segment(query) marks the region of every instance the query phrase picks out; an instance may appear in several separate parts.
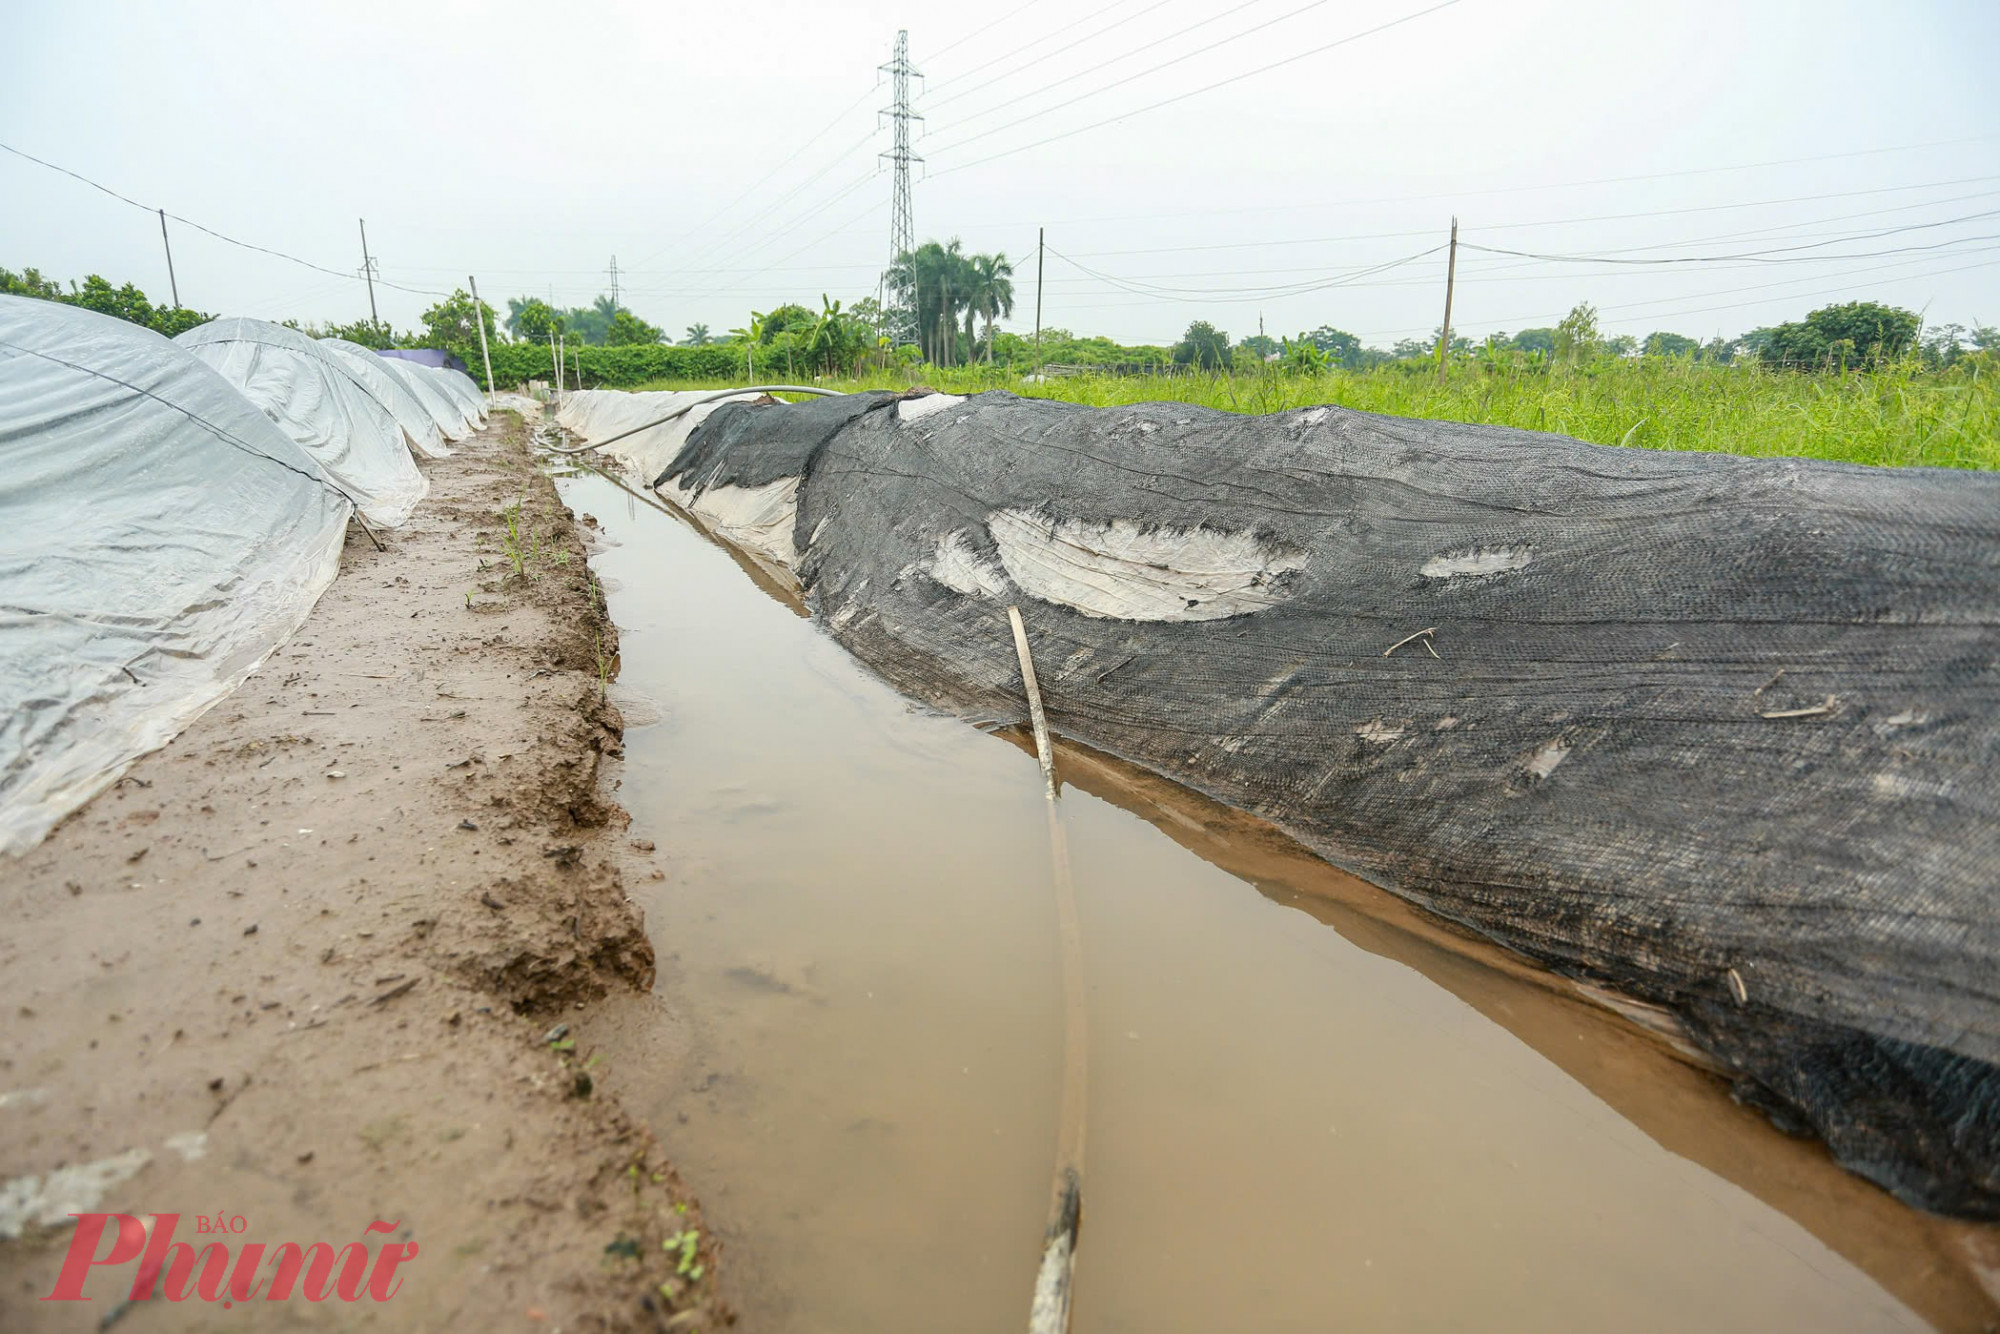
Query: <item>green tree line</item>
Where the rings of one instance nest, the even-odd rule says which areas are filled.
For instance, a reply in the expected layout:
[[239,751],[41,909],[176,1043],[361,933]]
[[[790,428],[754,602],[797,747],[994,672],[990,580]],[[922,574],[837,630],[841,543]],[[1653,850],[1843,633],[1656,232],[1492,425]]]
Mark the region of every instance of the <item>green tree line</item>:
[[[1451,337],[1447,360],[1512,366],[1581,365],[1609,359],[1670,358],[1722,365],[1751,364],[1773,369],[1841,371],[1911,360],[1931,369],[1947,368],[1969,355],[2000,350],[2000,328],[1948,324],[1924,331],[1917,313],[1874,302],[1850,302],[1817,309],[1799,321],[1757,328],[1733,339],[1713,338],[1705,342],[1673,331],[1657,330],[1644,337],[1602,334],[1594,306],[1579,303],[1557,325],[1490,334],[1478,343],[1458,333]],[[1363,370],[1396,362],[1435,363],[1444,334],[1439,328],[1426,339],[1406,338],[1386,350],[1365,346],[1357,336],[1327,325],[1282,340],[1256,335],[1232,344],[1227,334],[1205,321],[1194,321],[1166,355],[1174,365],[1213,371],[1273,362],[1291,370]]]
[[99,274],[88,275],[80,284],[72,279],[66,290],[60,282],[45,277],[33,266],[18,273],[0,266],[0,294],[22,296],[73,305],[129,321],[171,337],[216,318],[207,313],[174,306],[156,306],[130,281],[117,288]]
[[[479,372],[482,323],[501,385],[555,373],[547,344],[555,337],[584,357],[590,382],[617,387],[665,378],[842,376],[892,366],[985,364],[1019,373],[1038,365],[1135,374],[1185,369],[1216,372],[1273,366],[1300,372],[1436,362],[1442,330],[1380,349],[1329,323],[1282,339],[1256,334],[1237,340],[1209,321],[1194,320],[1173,345],[1124,344],[1051,326],[1036,339],[997,327],[1015,311],[1014,267],[1005,254],[968,254],[956,239],[928,242],[900,256],[883,278],[896,299],[887,312],[870,296],[846,305],[822,293],[817,307],[791,302],[758,312],[719,339],[702,323],[690,325],[679,345],[608,295],[563,311],[534,296],[508,298],[506,319],[459,288],[424,310],[416,328],[397,332],[388,322],[287,323],[311,335],[339,337],[371,348],[444,347]],[[1556,325],[1450,339],[1449,362],[1525,368],[1579,366],[1617,359],[1676,359],[1709,364],[1836,372],[1906,361],[1935,370],[2000,350],[2000,330],[1983,324],[1923,327],[1917,313],[1880,303],[1857,301],[1822,307],[1798,320],[1705,341],[1666,329],[1636,337],[1603,333],[1594,306],[1579,303]],[[0,269],[0,292],[67,303],[126,320],[172,336],[215,317],[202,311],[157,305],[130,281],[118,287],[97,273],[65,285],[33,269]],[[516,365],[535,369],[510,379]]]

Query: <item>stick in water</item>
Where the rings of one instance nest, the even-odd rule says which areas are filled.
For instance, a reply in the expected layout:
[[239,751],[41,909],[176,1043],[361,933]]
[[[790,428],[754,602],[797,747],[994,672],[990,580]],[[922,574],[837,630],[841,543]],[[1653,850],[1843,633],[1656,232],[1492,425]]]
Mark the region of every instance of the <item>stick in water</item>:
[[1017,608],[1010,606],[1009,615],[1046,787],[1053,883],[1057,907],[1065,1015],[1064,1064],[1057,1150],[1048,1225],[1031,1308],[1029,1334],[1068,1334],[1074,1262],[1080,1225],[1087,1061],[1087,1031],[1079,922],[1049,732],[1023,622]]
[[1058,794],[1049,731],[1023,621],[1017,607],[1009,605],[1008,613],[1029,707],[1034,737],[1049,796],[1053,800]]

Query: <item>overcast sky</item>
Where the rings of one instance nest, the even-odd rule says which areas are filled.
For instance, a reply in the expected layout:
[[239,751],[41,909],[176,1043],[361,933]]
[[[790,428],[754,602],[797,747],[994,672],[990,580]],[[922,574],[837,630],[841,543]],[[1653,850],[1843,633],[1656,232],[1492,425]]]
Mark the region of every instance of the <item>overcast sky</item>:
[[[358,217],[389,283],[445,291],[476,273],[489,301],[526,293],[578,305],[607,288],[614,254],[628,305],[675,337],[697,320],[720,332],[781,301],[872,296],[890,244],[885,81],[876,72],[903,27],[921,72],[915,233],[1006,253],[1016,264],[1015,330],[1033,328],[1036,226],[1049,229],[1044,323],[1131,341],[1171,342],[1191,319],[1208,318],[1235,336],[1337,325],[1380,345],[1433,330],[1441,314],[1447,229],[1461,219],[1455,325],[1471,335],[1552,323],[1577,301],[1595,302],[1608,332],[1735,333],[1834,301],[1869,297],[1924,310],[1930,323],[2000,321],[2000,4],[1548,0],[1380,0],[999,0],[988,6],[818,0],[812,3],[88,3],[9,0],[7,77],[0,81],[0,141],[232,237],[307,259],[340,277],[230,246],[173,223],[181,300],[214,312],[321,321],[364,317]],[[158,218],[48,169],[0,152],[0,264],[71,278],[95,271],[167,298]],[[1660,265],[1558,263],[1471,250],[1474,245],[1551,255],[1760,258]],[[431,296],[378,287],[383,316],[411,326]]]

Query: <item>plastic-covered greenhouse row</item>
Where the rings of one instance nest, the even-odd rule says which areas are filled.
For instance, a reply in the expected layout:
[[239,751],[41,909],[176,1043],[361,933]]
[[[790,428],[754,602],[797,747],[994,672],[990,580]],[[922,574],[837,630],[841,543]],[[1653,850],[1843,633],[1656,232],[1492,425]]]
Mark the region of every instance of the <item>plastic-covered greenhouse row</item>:
[[485,401],[463,374],[376,355],[358,346],[251,319],[218,319],[171,341],[133,324],[55,302],[0,296],[0,806],[0,853],[25,852],[141,755],[164,744],[243,681],[300,626],[336,573],[350,513],[382,528],[403,524],[428,491],[412,451],[439,458],[484,419]]

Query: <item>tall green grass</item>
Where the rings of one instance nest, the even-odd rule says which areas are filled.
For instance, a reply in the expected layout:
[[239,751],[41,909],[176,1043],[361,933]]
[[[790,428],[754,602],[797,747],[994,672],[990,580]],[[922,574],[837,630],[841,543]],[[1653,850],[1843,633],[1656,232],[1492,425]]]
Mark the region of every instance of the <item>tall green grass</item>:
[[[1501,425],[1553,432],[1604,445],[1828,459],[1873,465],[2000,469],[2000,368],[1981,356],[1942,372],[1903,364],[1841,374],[1806,374],[1651,358],[1610,361],[1580,368],[1455,365],[1441,381],[1432,368],[1399,363],[1361,371],[1122,377],[1075,374],[1036,384],[1001,368],[926,368],[917,376],[895,371],[822,382],[829,389],[906,388],[919,383],[958,394],[993,389],[1096,406],[1156,401],[1185,402],[1233,412],[1262,413],[1323,404],[1406,417]],[[708,382],[658,382],[644,389],[708,388]]]

